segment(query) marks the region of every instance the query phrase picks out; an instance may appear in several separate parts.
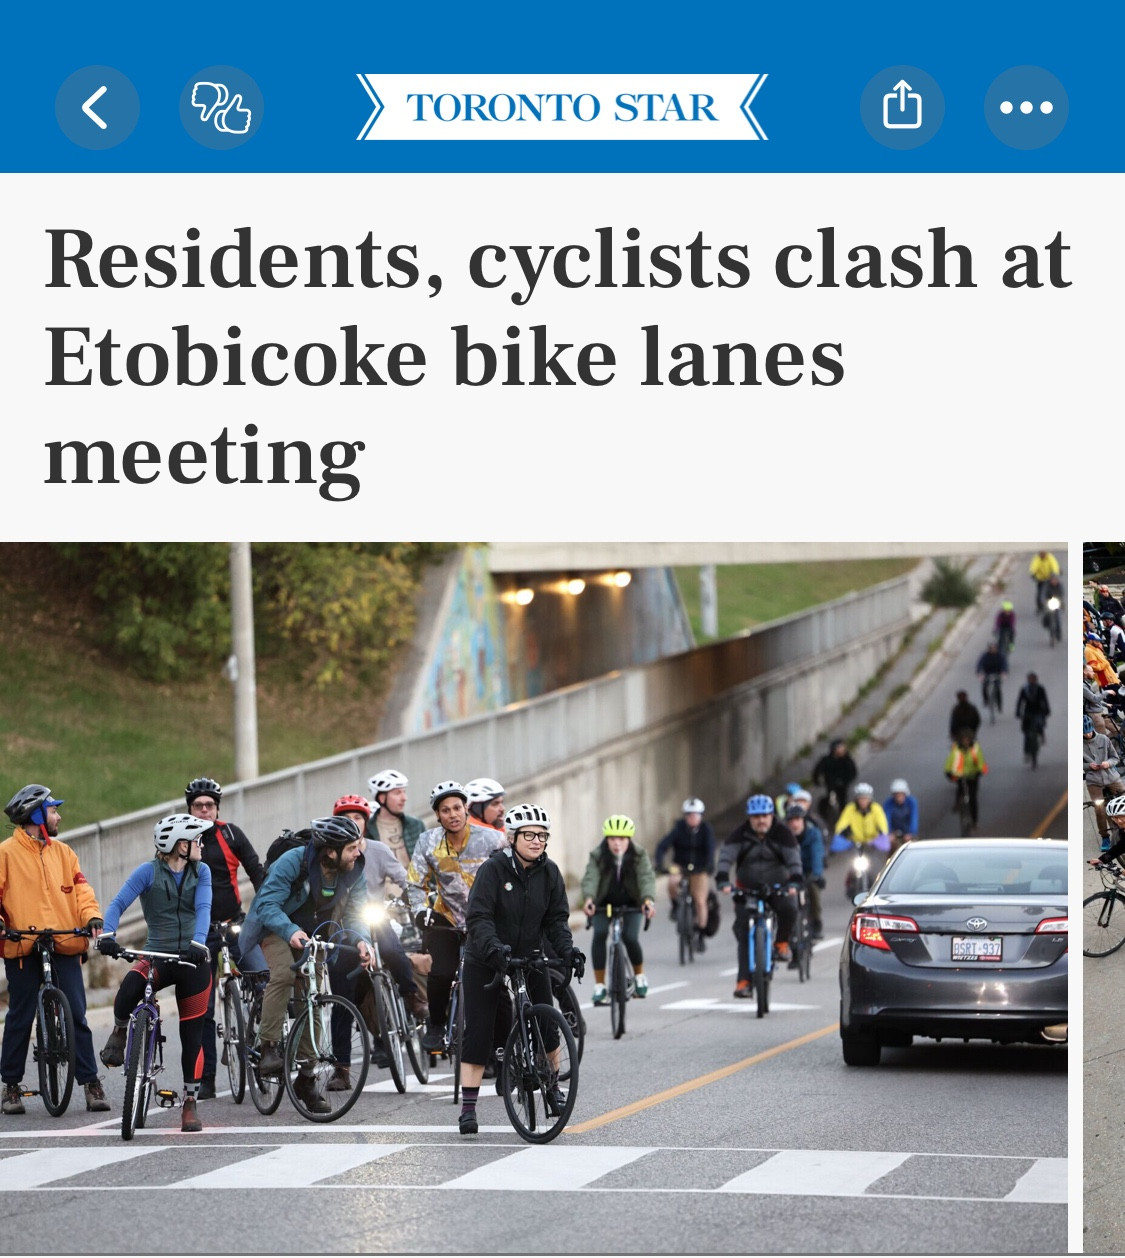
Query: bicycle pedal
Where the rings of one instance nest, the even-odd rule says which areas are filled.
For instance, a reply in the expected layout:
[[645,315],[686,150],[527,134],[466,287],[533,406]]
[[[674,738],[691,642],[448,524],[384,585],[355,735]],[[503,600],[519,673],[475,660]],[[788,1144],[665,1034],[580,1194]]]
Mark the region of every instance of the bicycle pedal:
[[161,1089],[156,1092],[156,1097],[158,1105],[162,1108],[170,1108],[176,1106],[179,1101],[178,1093],[171,1089]]

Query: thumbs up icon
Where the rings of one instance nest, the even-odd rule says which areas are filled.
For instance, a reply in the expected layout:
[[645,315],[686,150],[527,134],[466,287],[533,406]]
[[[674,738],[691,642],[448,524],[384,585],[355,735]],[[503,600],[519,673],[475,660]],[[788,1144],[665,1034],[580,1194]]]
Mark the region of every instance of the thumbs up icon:
[[252,138],[262,125],[265,115],[265,104],[259,85],[244,71],[231,65],[215,64],[198,70],[184,85],[180,93],[179,108],[181,122],[191,139],[207,148],[222,150],[237,147]]
[[251,110],[243,106],[243,98],[241,94],[236,94],[226,106],[215,113],[214,124],[220,132],[242,135],[248,133],[252,120],[252,114]]

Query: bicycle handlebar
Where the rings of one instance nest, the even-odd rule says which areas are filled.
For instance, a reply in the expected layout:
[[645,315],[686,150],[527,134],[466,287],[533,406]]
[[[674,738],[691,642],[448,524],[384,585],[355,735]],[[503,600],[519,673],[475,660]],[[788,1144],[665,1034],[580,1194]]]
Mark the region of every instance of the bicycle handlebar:
[[307,965],[311,951],[322,951],[326,953],[336,950],[342,950],[358,954],[358,949],[352,945],[323,940],[314,936],[307,939],[298,958],[289,968],[295,972]]
[[[594,913],[587,915],[586,929],[591,929],[593,917],[602,916],[610,918],[616,916],[622,917],[644,913],[643,907],[623,906],[618,907],[606,906],[599,909],[595,909]],[[646,917],[643,930],[647,931],[653,917]],[[614,911],[606,911],[610,909]]]
[[30,926],[18,929],[6,929],[2,938],[18,942],[26,935],[41,937],[62,936],[69,936],[92,937],[89,928],[40,928]]
[[175,961],[191,968],[195,968],[194,963],[181,961],[179,953],[174,954],[149,950],[130,950],[122,948],[117,955],[117,959],[133,962],[139,959],[149,959],[153,960],[166,959]]

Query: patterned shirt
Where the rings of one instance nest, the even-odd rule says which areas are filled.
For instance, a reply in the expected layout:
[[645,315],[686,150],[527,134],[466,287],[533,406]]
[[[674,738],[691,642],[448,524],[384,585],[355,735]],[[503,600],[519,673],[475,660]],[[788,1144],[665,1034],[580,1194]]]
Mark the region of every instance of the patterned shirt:
[[457,929],[465,929],[468,895],[478,870],[495,850],[508,845],[502,832],[470,824],[468,840],[460,851],[450,844],[444,828],[440,826],[424,831],[418,839],[408,871],[408,895],[412,912],[427,908],[427,893],[437,890],[437,897],[432,908],[447,917]]

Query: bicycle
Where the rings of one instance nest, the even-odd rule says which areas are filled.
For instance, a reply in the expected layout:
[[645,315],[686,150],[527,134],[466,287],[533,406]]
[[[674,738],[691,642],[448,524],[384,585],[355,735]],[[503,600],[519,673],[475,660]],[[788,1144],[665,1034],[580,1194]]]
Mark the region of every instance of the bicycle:
[[216,973],[216,1006],[222,1010],[220,1022],[217,1018],[216,1035],[222,1045],[221,1063],[226,1065],[232,1098],[236,1104],[241,1104],[245,1097],[247,1025],[254,992],[254,980],[241,972],[233,960],[232,945],[234,938],[240,931],[240,921],[214,922],[218,932],[218,961]]
[[1043,613],[1042,620],[1049,634],[1049,642],[1052,647],[1061,640],[1061,600],[1053,596],[1046,601],[1046,608]]
[[[506,972],[498,972],[488,986],[506,983],[512,1004],[512,1025],[505,1043],[498,1088],[514,1130],[527,1142],[542,1144],[551,1141],[564,1129],[576,1102],[579,1073],[577,1049],[567,1021],[551,1004],[532,1004],[526,985],[526,971],[533,969],[549,970],[549,959],[538,950],[526,957],[508,957]],[[548,1043],[557,1038],[558,1048],[549,1048]],[[564,1082],[568,1084],[565,1093],[559,1085]]]
[[[587,918],[587,929],[592,927],[593,917],[599,915],[607,917],[610,923],[607,944],[606,967],[605,972],[607,996],[611,1019],[611,1031],[614,1039],[619,1039],[625,1032],[625,1006],[635,993],[635,974],[623,940],[623,920],[625,916],[644,913],[640,907],[618,907],[615,912],[614,905],[607,905]],[[652,919],[646,918],[643,930],[647,930]]]
[[1033,770],[1037,767],[1039,750],[1042,743],[1045,725],[1044,718],[1040,716],[1024,717],[1023,728],[1023,753]]
[[985,673],[983,681],[983,701],[989,713],[990,723],[995,723],[997,713],[1001,710],[1002,698],[1002,692],[1001,673]]
[[998,646],[1001,652],[1008,654],[1013,650],[1014,644],[1014,629],[1007,625],[1002,625],[996,632]]
[[582,1060],[586,1030],[586,1021],[582,1014],[579,999],[569,980],[569,976],[558,967],[560,963],[553,960],[549,972],[554,996],[558,1003],[559,1010],[569,1026],[576,1045],[578,1061]]
[[971,835],[973,828],[972,810],[967,781],[963,776],[957,780],[954,810],[958,815],[961,838]]
[[41,1096],[48,1114],[53,1117],[60,1117],[67,1109],[73,1090],[76,1065],[76,1048],[73,1012],[66,994],[54,981],[51,957],[56,936],[91,937],[87,928],[38,928],[30,926],[19,930],[8,930],[7,940],[18,941],[25,935],[35,936],[35,949],[39,954],[42,975],[37,1000],[33,1054],[37,1067],[39,1090],[22,1090],[22,1096]]
[[749,916],[748,929],[748,959],[751,982],[755,994],[757,1018],[762,1018],[769,1010],[769,990],[774,968],[773,953],[777,930],[776,915],[768,899],[770,892],[779,889],[780,883],[772,887],[739,887],[732,893],[736,903],[746,905]]
[[817,812],[824,823],[825,833],[831,835],[834,831],[836,823],[846,803],[845,790],[840,788],[828,788],[817,804]]
[[694,870],[694,866],[690,864],[681,869],[676,902],[676,923],[678,942],[679,963],[683,965],[694,961],[696,933],[697,927],[694,901],[690,893],[690,875]]
[[1095,866],[1104,888],[1084,899],[1083,957],[1098,958],[1108,956],[1119,950],[1125,942],[1125,871],[1118,867],[1100,864]]
[[790,945],[793,956],[793,968],[797,969],[800,983],[804,983],[811,978],[811,963],[813,948],[812,929],[807,887],[801,884],[794,884],[797,889],[797,913],[790,939]]
[[[247,1090],[256,1109],[262,1114],[268,1116],[276,1111],[285,1092],[281,1077],[276,1075],[263,1075],[257,1067],[261,1057],[260,1040],[260,1029],[263,1001],[266,983],[254,983],[246,1026],[245,1050]],[[282,1043],[287,1038],[295,1010],[296,1001],[290,1001],[284,1017],[281,1038]]]
[[[154,1094],[160,1108],[173,1108],[180,1100],[178,1092],[171,1088],[156,1089],[156,1080],[164,1069],[163,1048],[166,1038],[163,1034],[159,1003],[152,979],[153,965],[149,964],[146,971],[144,992],[129,1017],[124,1059],[125,1071],[125,1094],[122,1108],[121,1129],[122,1140],[132,1140],[136,1130],[144,1128],[150,1102]],[[121,949],[117,958],[131,964],[139,960],[151,962],[165,960],[182,963],[179,954],[142,950]]]

